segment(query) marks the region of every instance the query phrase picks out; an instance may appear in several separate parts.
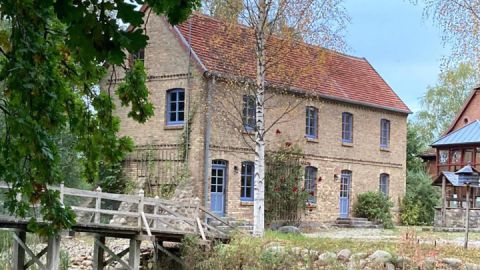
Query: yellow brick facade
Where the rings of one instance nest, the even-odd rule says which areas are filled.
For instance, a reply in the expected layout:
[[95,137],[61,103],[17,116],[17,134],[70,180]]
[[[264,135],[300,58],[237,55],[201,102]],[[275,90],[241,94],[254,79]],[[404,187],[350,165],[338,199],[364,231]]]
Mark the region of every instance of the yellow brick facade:
[[[267,150],[273,151],[286,142],[299,146],[305,154],[304,161],[317,168],[317,206],[308,210],[304,220],[319,222],[331,221],[339,217],[339,196],[340,182],[339,177],[342,170],[352,170],[351,206],[359,193],[371,190],[377,191],[379,187],[379,178],[381,173],[388,173],[390,177],[389,195],[398,211],[398,203],[405,193],[406,161],[406,114],[386,110],[340,102],[317,97],[308,97],[286,93],[277,93],[269,92],[267,96],[274,95],[266,104],[266,123],[269,127],[290,105],[292,109],[266,134]],[[192,76],[188,78],[188,60],[186,50],[181,40],[174,35],[174,29],[161,18],[152,15],[148,21],[147,28],[150,39],[145,52],[145,65],[149,78],[147,85],[150,91],[150,98],[155,107],[155,116],[144,124],[138,124],[127,117],[128,109],[117,104],[116,114],[122,119],[120,135],[131,136],[137,145],[156,144],[178,144],[183,131],[182,127],[174,128],[167,126],[165,122],[166,100],[166,91],[173,88],[184,88],[189,95],[191,111],[195,111],[191,127],[189,162],[189,184],[194,186],[192,197],[204,198],[204,151],[207,105],[207,89],[212,90],[210,155],[208,161],[219,159],[227,161],[227,181],[225,197],[225,214],[239,219],[251,220],[253,215],[253,204],[240,201],[240,169],[242,161],[253,161],[254,157],[249,136],[241,131],[240,114],[244,87],[220,80],[206,79],[200,67],[192,60]],[[318,108],[318,139],[308,141],[305,137],[305,106],[313,106]],[[342,112],[353,113],[353,143],[348,145],[342,144]],[[390,145],[388,151],[380,149],[380,122],[382,118],[390,120],[391,124]]]

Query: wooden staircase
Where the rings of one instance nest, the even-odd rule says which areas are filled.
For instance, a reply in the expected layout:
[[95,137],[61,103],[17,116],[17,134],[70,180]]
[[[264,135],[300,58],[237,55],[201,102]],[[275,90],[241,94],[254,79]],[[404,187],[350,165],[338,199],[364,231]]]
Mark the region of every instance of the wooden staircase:
[[334,226],[340,228],[382,228],[384,227],[380,224],[370,221],[366,218],[360,218],[350,217],[348,218],[337,218],[335,222]]

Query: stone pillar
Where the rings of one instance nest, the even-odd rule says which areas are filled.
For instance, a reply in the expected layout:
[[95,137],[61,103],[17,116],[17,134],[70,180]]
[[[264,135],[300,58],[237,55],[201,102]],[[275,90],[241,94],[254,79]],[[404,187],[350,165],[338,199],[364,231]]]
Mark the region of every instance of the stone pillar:
[[446,227],[446,208],[447,204],[446,191],[446,180],[445,176],[442,176],[442,205],[441,216],[442,220],[441,221],[442,227]]

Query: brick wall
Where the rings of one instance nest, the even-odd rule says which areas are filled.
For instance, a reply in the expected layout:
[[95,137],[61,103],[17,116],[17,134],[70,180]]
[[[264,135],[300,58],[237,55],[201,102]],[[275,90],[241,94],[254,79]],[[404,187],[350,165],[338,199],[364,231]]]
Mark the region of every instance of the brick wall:
[[[283,114],[282,119],[271,129],[266,138],[268,150],[273,151],[286,142],[290,142],[302,148],[305,154],[305,161],[318,168],[317,178],[322,178],[318,181],[317,206],[309,210],[305,219],[315,221],[328,221],[338,217],[340,181],[335,178],[343,170],[352,170],[352,204],[358,194],[370,190],[378,190],[380,173],[388,173],[390,177],[390,198],[398,207],[398,199],[402,197],[405,191],[406,125],[406,115],[318,98],[306,98],[283,93],[277,93],[267,102],[267,127]],[[151,100],[155,106],[155,116],[144,124],[139,124],[126,117],[128,110],[117,105],[116,113],[122,120],[120,134],[132,137],[137,145],[154,144],[175,144],[179,142],[183,129],[171,129],[165,125],[165,99],[167,90],[173,88],[185,88],[191,95],[191,108],[196,110],[192,126],[189,166],[190,182],[194,187],[192,196],[203,198],[203,156],[206,103],[205,93],[206,85],[201,73],[195,66],[192,70],[193,74],[191,78],[186,77],[188,63],[185,51],[171,32],[171,28],[163,20],[156,16],[151,16],[147,26],[150,39],[145,54],[145,64],[150,78],[147,84],[151,94]],[[225,211],[227,215],[242,219],[252,219],[252,203],[240,202],[240,175],[241,161],[254,161],[250,135],[243,133],[239,118],[245,87],[223,82],[217,82],[213,85],[211,154],[209,160],[220,159],[228,161]],[[316,106],[319,111],[319,138],[312,141],[305,139],[305,106]],[[343,145],[341,141],[341,112],[351,112],[354,116],[353,145]],[[387,152],[379,148],[380,118],[390,119],[391,123],[390,147]],[[285,108],[291,108],[289,112],[285,114]]]

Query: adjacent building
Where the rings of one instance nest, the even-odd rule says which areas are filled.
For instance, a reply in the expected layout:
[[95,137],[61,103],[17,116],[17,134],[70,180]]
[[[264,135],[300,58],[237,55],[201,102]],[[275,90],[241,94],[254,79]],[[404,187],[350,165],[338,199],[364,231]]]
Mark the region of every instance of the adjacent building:
[[[131,176],[138,179],[153,178],[147,185],[160,187],[163,180],[175,188],[188,190],[189,196],[200,198],[205,205],[217,214],[247,220],[253,219],[254,155],[252,137],[255,120],[255,107],[251,83],[255,78],[255,54],[250,30],[243,26],[231,25],[207,16],[196,14],[181,26],[173,27],[152,12],[145,27],[150,37],[147,48],[136,57],[143,60],[148,74],[148,85],[151,99],[155,106],[155,116],[144,124],[138,124],[127,117],[128,109],[117,105],[116,114],[121,117],[121,135],[131,136],[141,151],[125,163]],[[277,51],[276,65],[267,71],[266,124],[269,130],[266,136],[267,152],[272,153],[285,144],[298,146],[303,153],[304,174],[303,185],[313,195],[309,199],[309,210],[304,220],[315,222],[324,222],[351,216],[351,210],[358,194],[368,191],[382,191],[394,202],[396,211],[405,191],[406,163],[406,120],[410,110],[375,70],[366,59],[343,54],[303,43],[299,43],[285,51]],[[144,158],[153,152],[153,163],[163,164],[154,170]],[[185,167],[183,172],[172,170],[174,166]],[[115,82],[121,81],[121,74]],[[270,50],[267,55],[275,54]]]

